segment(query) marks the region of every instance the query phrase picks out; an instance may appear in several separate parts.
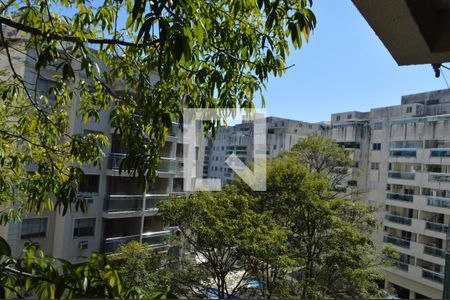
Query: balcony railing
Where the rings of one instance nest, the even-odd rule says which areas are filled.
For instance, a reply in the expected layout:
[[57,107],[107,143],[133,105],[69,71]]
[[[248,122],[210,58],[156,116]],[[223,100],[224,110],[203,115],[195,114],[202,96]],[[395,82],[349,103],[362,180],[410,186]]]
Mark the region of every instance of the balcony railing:
[[416,150],[406,149],[391,149],[390,152],[390,156],[395,157],[416,157]]
[[430,173],[429,176],[429,181],[444,182],[450,182],[450,174],[446,173]]
[[448,225],[443,224],[441,223],[437,223],[429,221],[426,221],[426,229],[428,229],[434,231],[446,233],[448,229]]
[[387,243],[393,244],[400,247],[405,248],[410,248],[410,241],[396,237],[388,235],[385,235],[384,238],[384,242]]
[[139,241],[139,235],[134,235],[130,236],[120,237],[116,237],[108,238],[104,239],[104,253],[109,254],[107,253],[112,253],[118,249],[120,245],[127,243],[134,240],[135,241]]
[[424,245],[424,253],[430,255],[438,257],[445,258],[445,250],[444,250],[440,248],[435,247],[428,245]]
[[385,219],[391,222],[407,225],[411,225],[412,221],[412,219],[411,218],[399,215],[392,214],[388,213],[385,214]]
[[433,197],[431,197],[427,199],[427,204],[431,206],[433,206],[445,208],[450,208],[450,198],[449,200],[441,198]]
[[423,269],[422,272],[422,277],[429,280],[442,284],[443,284],[444,280],[444,275],[440,273],[434,272],[429,270]]
[[142,205],[143,195],[108,195],[105,200],[105,211],[109,212],[130,211],[137,211],[142,210]]
[[167,195],[147,195],[146,198],[146,204],[145,206],[146,210],[152,209],[156,209],[158,203],[164,200],[169,196]]
[[[173,159],[169,158],[161,157],[160,162],[158,167],[158,171],[161,172],[171,173],[175,173],[177,169],[177,161]],[[112,153],[109,155],[108,164],[108,168],[111,169],[119,169],[122,161],[127,155],[128,154],[120,153]]]
[[413,195],[402,194],[400,193],[388,192],[386,196],[388,200],[389,199],[392,200],[396,200],[408,202],[413,202]]
[[408,172],[394,171],[389,171],[388,173],[388,177],[391,178],[397,179],[414,180],[415,178],[415,173]]
[[177,169],[177,161],[163,158],[162,157],[158,167],[158,171],[160,172],[171,173],[175,173]]
[[399,261],[395,260],[397,261],[394,261],[394,266],[400,270],[405,271],[407,272],[408,270],[409,265],[407,263]]
[[151,245],[155,247],[159,247],[167,245],[169,241],[171,233],[171,230],[168,230],[164,231],[156,232],[144,233],[143,235],[142,242]]
[[440,148],[442,149],[432,149],[430,152],[430,157],[450,157],[450,149]]

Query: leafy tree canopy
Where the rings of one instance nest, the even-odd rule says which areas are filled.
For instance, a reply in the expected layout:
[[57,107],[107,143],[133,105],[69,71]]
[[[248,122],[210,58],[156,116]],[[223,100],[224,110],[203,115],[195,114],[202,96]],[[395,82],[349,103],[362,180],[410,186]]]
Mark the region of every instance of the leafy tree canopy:
[[[129,170],[142,177],[155,178],[159,157],[159,150],[172,126],[172,122],[181,120],[182,108],[253,107],[254,96],[262,91],[269,75],[281,76],[288,67],[286,61],[291,45],[298,50],[317,22],[310,8],[313,0],[265,0],[173,1],[119,0],[91,1],[69,0],[6,0],[0,6],[0,36],[2,57],[10,64],[0,80],[0,197],[5,208],[0,214],[0,221],[5,222],[22,214],[45,209],[61,209],[64,213],[72,202],[79,209],[85,209],[83,199],[77,197],[74,188],[82,176],[80,165],[84,162],[98,164],[102,162],[103,148],[108,142],[103,135],[90,133],[84,136],[71,136],[70,126],[74,116],[68,115],[68,108],[76,106],[77,116],[86,122],[97,122],[104,111],[108,111],[111,123],[115,126],[117,135],[128,147],[129,155],[121,164],[122,170]],[[35,71],[22,73],[16,64],[17,60],[26,62],[34,67]],[[49,76],[53,78],[51,87],[40,87],[39,82]]]

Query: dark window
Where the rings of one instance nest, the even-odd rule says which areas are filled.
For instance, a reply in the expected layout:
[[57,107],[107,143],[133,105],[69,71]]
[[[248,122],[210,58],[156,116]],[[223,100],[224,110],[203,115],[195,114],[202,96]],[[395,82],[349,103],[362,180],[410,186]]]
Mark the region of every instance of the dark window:
[[348,114],[347,117],[347,119],[351,119],[352,118],[352,114]]
[[21,230],[21,239],[35,238],[40,237],[45,237],[46,235],[47,223],[47,218],[34,218],[32,219],[24,219],[22,223]]
[[75,219],[73,235],[75,237],[79,237],[94,236],[95,230],[95,218],[87,218],[83,219]]
[[336,116],[336,121],[340,121],[341,117],[340,116]]
[[373,126],[373,130],[381,130],[383,125],[383,123],[381,122],[375,122]]
[[84,175],[81,181],[80,182],[78,191],[82,193],[98,193],[99,185],[99,175]]
[[372,150],[377,151],[381,150],[381,143],[373,143],[372,148]]
[[406,113],[412,113],[412,106],[408,106],[406,110]]
[[371,169],[374,170],[379,170],[379,162],[372,162],[371,165]]
[[349,180],[348,182],[348,186],[356,186],[357,185],[357,181],[355,180]]

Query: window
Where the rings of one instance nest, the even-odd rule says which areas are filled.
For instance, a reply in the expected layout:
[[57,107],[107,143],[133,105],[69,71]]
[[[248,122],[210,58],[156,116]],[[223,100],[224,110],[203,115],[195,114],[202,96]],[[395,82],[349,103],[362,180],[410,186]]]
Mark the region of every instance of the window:
[[408,106],[406,109],[406,113],[412,113],[412,106]]
[[357,181],[355,180],[350,180],[347,182],[348,186],[357,186]]
[[94,236],[95,230],[95,218],[87,218],[83,219],[75,219],[73,234],[74,237],[79,237]]
[[373,130],[381,130],[383,125],[383,123],[381,122],[375,122],[373,126]]
[[359,162],[357,161],[355,161],[353,167],[355,168],[359,168]]
[[373,143],[372,148],[372,150],[377,151],[381,150],[381,143]]
[[78,191],[81,193],[98,193],[99,185],[99,175],[84,175],[81,181],[80,180]]
[[348,114],[347,117],[347,119],[351,119],[352,118],[352,114]]
[[45,237],[46,235],[47,223],[47,218],[34,218],[32,219],[24,219],[22,223],[21,230],[21,239],[27,239],[32,238]]
[[371,165],[371,169],[374,170],[379,170],[379,162],[372,162]]
[[340,116],[336,116],[336,121],[340,121],[341,117]]
[[277,145],[275,145],[277,144],[273,145],[273,150],[276,150],[277,149]]
[[378,189],[378,181],[368,181],[368,188],[371,189]]

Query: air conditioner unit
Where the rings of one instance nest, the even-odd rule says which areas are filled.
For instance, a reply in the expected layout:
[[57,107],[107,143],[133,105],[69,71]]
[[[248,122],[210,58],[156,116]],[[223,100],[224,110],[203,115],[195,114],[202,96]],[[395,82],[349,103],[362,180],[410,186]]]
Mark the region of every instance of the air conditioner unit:
[[88,241],[80,241],[79,244],[79,249],[82,250],[88,249]]

